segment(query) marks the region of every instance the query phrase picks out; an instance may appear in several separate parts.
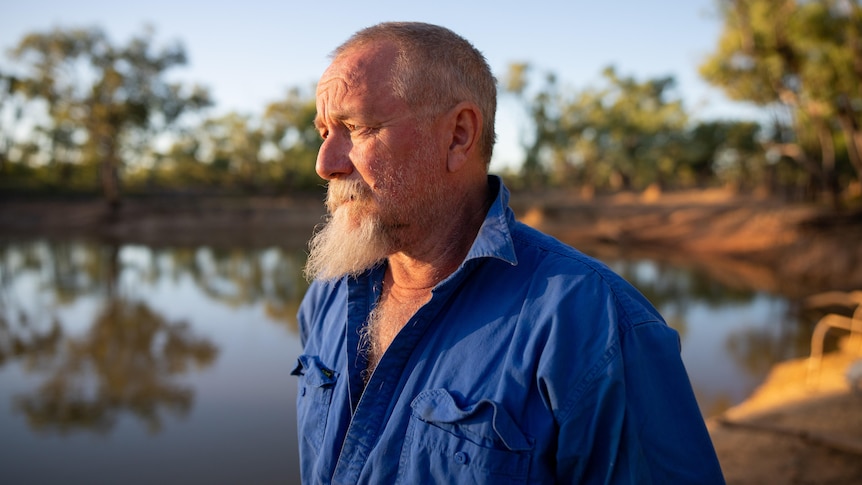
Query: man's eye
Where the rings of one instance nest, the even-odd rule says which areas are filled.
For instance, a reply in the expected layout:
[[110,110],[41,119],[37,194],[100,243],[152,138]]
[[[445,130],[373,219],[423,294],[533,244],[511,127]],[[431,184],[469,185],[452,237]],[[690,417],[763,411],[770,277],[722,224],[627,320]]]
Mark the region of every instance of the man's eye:
[[348,131],[353,132],[357,130],[358,128],[358,126],[354,124],[346,123],[344,123],[344,125]]

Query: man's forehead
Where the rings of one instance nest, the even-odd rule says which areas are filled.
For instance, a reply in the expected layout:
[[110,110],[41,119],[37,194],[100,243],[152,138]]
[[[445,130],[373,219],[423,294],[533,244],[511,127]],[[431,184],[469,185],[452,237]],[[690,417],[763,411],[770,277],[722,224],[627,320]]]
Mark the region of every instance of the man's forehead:
[[333,61],[323,74],[318,84],[318,94],[324,89],[330,89],[333,83],[340,84],[339,88],[345,88],[352,91],[368,89],[372,86],[378,87],[389,82],[396,53],[395,46],[388,42],[379,42],[350,48],[340,53]]
[[346,116],[350,112],[371,101],[369,94],[373,94],[373,85],[369,84],[368,79],[359,72],[351,70],[343,72],[336,72],[322,77],[318,85],[316,94],[318,109],[324,109],[334,115]]
[[318,83],[317,92],[319,94],[323,91],[331,89],[348,89],[353,90],[359,88],[362,84],[363,77],[360,66],[351,66],[339,64],[335,61],[327,69],[321,77]]

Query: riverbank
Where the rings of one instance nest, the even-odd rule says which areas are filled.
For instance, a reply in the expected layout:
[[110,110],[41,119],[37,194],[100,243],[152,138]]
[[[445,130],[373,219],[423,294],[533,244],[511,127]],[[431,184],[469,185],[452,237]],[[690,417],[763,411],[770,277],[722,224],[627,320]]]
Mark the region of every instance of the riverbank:
[[[660,259],[683,259],[729,287],[752,288],[798,298],[829,290],[851,291],[862,287],[862,223],[862,210],[837,214],[811,205],[787,203],[779,200],[716,189],[665,194],[623,194],[593,197],[587,200],[567,192],[545,193],[540,196],[513,193],[512,205],[520,219],[594,255],[646,255]],[[0,233],[11,236],[86,237],[159,245],[208,244],[274,245],[303,248],[314,226],[323,220],[322,194],[293,197],[215,197],[201,198],[177,196],[129,198],[112,214],[101,200],[61,199],[40,200],[0,199]]]
[[513,200],[513,205],[523,220],[577,247],[588,247],[598,254],[643,254],[663,259],[681,259],[693,263],[718,280],[731,287],[755,288],[800,299],[812,294],[831,290],[850,291],[862,288],[862,219],[862,209],[837,213],[810,204],[789,203],[773,198],[737,194],[728,190],[715,189],[701,191],[664,194],[622,194],[585,200],[567,194],[551,195],[541,199],[528,197]]
[[797,359],[776,365],[767,379],[749,399],[707,423],[728,484],[858,484],[862,478],[862,389],[851,389],[848,373],[859,379],[862,368],[862,342],[845,339],[839,349],[824,356],[818,368],[812,369],[810,359]]

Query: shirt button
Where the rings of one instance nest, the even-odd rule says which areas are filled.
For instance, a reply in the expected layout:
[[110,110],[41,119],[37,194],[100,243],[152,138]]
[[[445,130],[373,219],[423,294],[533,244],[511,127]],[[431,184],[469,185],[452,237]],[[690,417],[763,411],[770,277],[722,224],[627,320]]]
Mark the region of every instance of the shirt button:
[[469,459],[468,455],[466,453],[459,451],[454,454],[455,461],[460,464],[465,465],[468,463]]

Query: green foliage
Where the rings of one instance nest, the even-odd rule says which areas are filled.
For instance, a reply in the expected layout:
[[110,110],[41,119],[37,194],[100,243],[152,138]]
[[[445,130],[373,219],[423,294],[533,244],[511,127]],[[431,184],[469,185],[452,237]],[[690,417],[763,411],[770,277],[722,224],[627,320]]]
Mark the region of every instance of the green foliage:
[[189,89],[165,79],[166,71],[186,63],[185,49],[179,43],[157,50],[153,47],[152,30],[133,38],[125,45],[115,45],[100,29],[56,29],[50,32],[27,34],[11,52],[12,57],[21,67],[25,74],[10,78],[9,89],[27,100],[42,102],[27,104],[32,112],[43,106],[47,120],[38,123],[31,135],[37,140],[39,160],[30,159],[23,161],[32,165],[46,165],[57,170],[62,185],[70,182],[68,166],[98,166],[101,188],[109,202],[116,203],[120,196],[120,175],[124,167],[130,164],[129,155],[147,144],[153,135],[166,132],[185,112],[201,109],[211,104],[208,93],[200,86]]
[[136,174],[131,181],[134,186],[142,190],[162,189],[181,190],[192,188],[223,192],[258,193],[284,193],[299,190],[309,190],[321,184],[314,169],[320,138],[312,123],[316,113],[314,95],[298,89],[291,89],[283,100],[269,103],[262,118],[234,113],[206,119],[197,127],[175,138],[167,152],[154,154],[154,166]]
[[[313,94],[297,88],[289,90],[284,98],[268,105],[261,117],[234,113],[202,119],[198,124],[189,124],[187,115],[212,104],[206,89],[166,81],[166,72],[187,62],[184,47],[178,43],[156,49],[152,30],[146,30],[123,45],[113,44],[100,29],[56,29],[49,32],[27,34],[10,53],[18,71],[0,71],[0,191],[94,192],[100,188],[111,203],[120,199],[120,178],[126,191],[207,190],[267,193],[309,189],[321,185],[313,167],[320,141],[312,122],[316,112]],[[21,125],[31,126],[22,136]]]
[[316,104],[313,92],[306,93],[297,88],[289,90],[285,99],[267,105],[263,118],[263,127],[266,141],[275,149],[272,164],[280,167],[279,174],[287,185],[302,188],[310,188],[322,183],[315,171],[316,156],[322,141],[313,123],[316,113]]
[[[724,184],[747,190],[818,185],[835,193],[858,181],[862,172],[862,87],[862,12],[857,1],[736,0],[718,2],[725,27],[714,52],[700,67],[705,78],[724,89],[731,98],[753,102],[775,111],[775,125],[764,131],[757,123],[733,121],[694,122],[674,89],[674,77],[639,80],[621,75],[612,66],[603,70],[600,85],[571,91],[551,72],[539,73],[528,63],[513,63],[501,79],[502,88],[523,106],[526,125],[521,142],[525,154],[519,172],[505,174],[515,188],[578,187],[589,193],[598,190],[642,190],[650,186],[672,189]],[[120,178],[125,191],[154,192],[284,193],[317,188],[322,184],[314,169],[320,139],[312,124],[316,111],[313,90],[293,88],[255,114],[230,113],[206,117],[190,117],[212,103],[206,90],[167,81],[167,72],[187,62],[184,48],[178,42],[157,49],[150,29],[122,44],[115,44],[99,29],[59,29],[26,35],[10,53],[16,70],[0,69],[0,191],[102,192],[112,203],[120,198]]]
[[[689,131],[689,118],[680,99],[673,95],[674,79],[669,77],[639,81],[629,77],[621,77],[612,66],[603,71],[604,86],[565,94],[557,84],[555,75],[545,75],[543,85],[533,92],[529,92],[529,64],[512,64],[503,86],[522,102],[531,119],[530,127],[532,131],[523,141],[526,157],[521,173],[526,186],[534,188],[546,184],[562,187],[579,186],[584,189],[639,190],[653,184],[665,187],[682,187],[707,184],[713,176],[713,163],[718,150],[735,148],[732,144],[743,141],[742,137],[726,139],[727,132],[739,129],[733,122],[711,125],[700,125]],[[739,151],[748,157],[754,150],[750,145]],[[756,131],[749,126],[749,133],[752,137]],[[704,145],[705,137],[710,137],[709,144]]]
[[733,99],[748,101],[775,109],[777,128],[769,145],[772,152],[792,159],[809,174],[811,182],[836,199],[844,181],[862,179],[862,51],[862,6],[856,1],[735,0],[719,2],[720,13],[725,23],[716,51],[701,65],[701,73],[707,80],[723,89]]
[[686,139],[680,156],[684,163],[680,164],[685,174],[691,176],[696,186],[705,186],[715,182],[747,189],[756,189],[757,185],[766,183],[767,162],[758,138],[760,133],[761,126],[754,122],[722,121],[708,121],[697,124],[686,133]]

